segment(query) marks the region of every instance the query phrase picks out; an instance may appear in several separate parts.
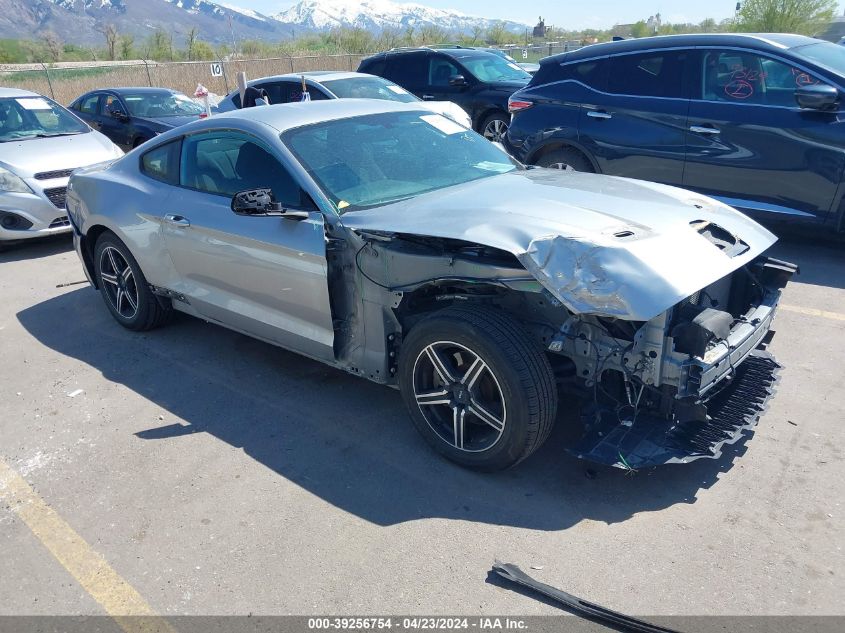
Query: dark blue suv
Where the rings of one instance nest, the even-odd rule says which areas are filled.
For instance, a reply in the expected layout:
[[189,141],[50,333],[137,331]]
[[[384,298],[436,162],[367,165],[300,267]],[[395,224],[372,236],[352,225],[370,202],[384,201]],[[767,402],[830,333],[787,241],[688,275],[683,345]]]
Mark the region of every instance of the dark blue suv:
[[703,34],[644,38],[594,45],[544,59],[529,85],[511,96],[509,106],[513,118],[504,142],[510,152],[525,163],[643,179],[696,190],[762,218],[807,221],[845,231],[845,108],[841,99],[845,85],[845,47],[798,35]]

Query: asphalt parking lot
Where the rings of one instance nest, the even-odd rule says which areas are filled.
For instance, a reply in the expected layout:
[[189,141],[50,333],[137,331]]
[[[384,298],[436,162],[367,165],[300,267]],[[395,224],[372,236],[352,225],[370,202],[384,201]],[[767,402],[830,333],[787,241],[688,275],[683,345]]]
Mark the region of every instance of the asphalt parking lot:
[[602,468],[585,477],[585,464],[561,452],[563,424],[537,454],[514,470],[490,476],[465,471],[437,457],[417,435],[406,416],[398,393],[201,321],[182,316],[164,329],[138,334],[121,329],[88,284],[56,287],[85,278],[68,238],[15,246],[0,256],[0,614],[100,614],[135,606],[159,614],[555,614],[555,608],[487,580],[493,559],[516,563],[536,578],[603,605],[634,614],[844,614],[845,470],[842,438],[845,383],[845,255],[842,248],[805,240],[776,245],[776,256],[799,263],[802,273],[786,290],[771,349],[785,366],[778,392],[752,438],[728,450],[722,458],[634,474]]

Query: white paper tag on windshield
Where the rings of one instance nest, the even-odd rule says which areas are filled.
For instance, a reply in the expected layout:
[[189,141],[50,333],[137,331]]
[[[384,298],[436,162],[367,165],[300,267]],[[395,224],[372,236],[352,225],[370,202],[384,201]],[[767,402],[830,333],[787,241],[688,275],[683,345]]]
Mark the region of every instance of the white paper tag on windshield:
[[38,97],[36,98],[20,98],[16,99],[17,103],[27,110],[52,110],[52,108],[48,102],[43,98]]
[[514,69],[518,70],[522,70],[520,66],[514,63],[510,63],[510,61],[507,65]]
[[401,87],[396,85],[390,85],[386,87],[393,92],[397,94],[407,94],[408,91]]
[[483,162],[476,163],[474,167],[482,170],[500,173],[504,173],[513,170],[513,164],[504,163],[500,163],[488,161],[481,161]]
[[456,133],[467,132],[466,128],[445,117],[438,114],[434,114],[430,115],[424,115],[419,118],[431,125],[443,133],[451,135]]

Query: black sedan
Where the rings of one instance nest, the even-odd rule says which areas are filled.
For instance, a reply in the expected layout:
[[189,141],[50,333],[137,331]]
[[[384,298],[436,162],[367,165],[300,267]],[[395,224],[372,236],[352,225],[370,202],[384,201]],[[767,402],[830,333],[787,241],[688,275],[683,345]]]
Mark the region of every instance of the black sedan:
[[186,95],[174,90],[159,88],[135,87],[96,90],[85,94],[75,100],[70,107],[76,114],[94,128],[100,131],[125,150],[131,149],[165,131],[201,118],[205,112],[204,108]]

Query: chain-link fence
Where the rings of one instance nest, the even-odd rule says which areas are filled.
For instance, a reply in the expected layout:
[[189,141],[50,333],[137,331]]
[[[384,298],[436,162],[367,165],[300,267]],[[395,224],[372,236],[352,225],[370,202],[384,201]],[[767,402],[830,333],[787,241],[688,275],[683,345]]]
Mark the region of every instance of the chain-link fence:
[[267,59],[161,63],[145,60],[121,62],[72,62],[53,64],[0,65],[0,86],[23,89],[47,95],[60,103],[68,104],[85,92],[102,88],[136,86],[167,87],[192,96],[198,84],[204,85],[212,94],[225,95],[236,87],[236,73],[243,71],[250,78],[315,70],[355,71],[364,55],[341,54],[282,57]]

